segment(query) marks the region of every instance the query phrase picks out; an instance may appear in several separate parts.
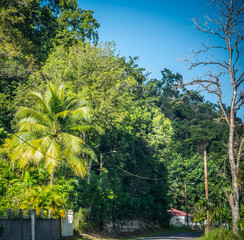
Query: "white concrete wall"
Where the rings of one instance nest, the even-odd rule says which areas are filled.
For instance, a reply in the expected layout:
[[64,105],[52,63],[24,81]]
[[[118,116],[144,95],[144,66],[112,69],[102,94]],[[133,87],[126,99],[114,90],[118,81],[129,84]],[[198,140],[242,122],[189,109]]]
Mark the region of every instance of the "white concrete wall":
[[[179,227],[182,226],[187,225],[187,223],[186,216],[174,216],[172,217],[171,217],[170,221],[170,225]],[[190,217],[188,217],[188,222],[190,226],[192,223],[192,218]]]
[[154,225],[156,224],[150,223],[146,223],[142,221],[138,220],[123,220],[125,221],[108,222],[106,223],[104,228],[107,232],[111,232],[115,230],[121,232],[133,232],[138,230],[142,230],[148,228],[149,226],[153,226],[158,227]]

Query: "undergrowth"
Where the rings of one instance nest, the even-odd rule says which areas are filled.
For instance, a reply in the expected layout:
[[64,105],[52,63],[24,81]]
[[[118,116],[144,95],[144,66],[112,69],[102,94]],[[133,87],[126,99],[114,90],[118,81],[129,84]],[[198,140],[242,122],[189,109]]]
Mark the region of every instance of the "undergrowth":
[[226,228],[217,228],[210,231],[211,232],[204,234],[206,235],[198,239],[199,240],[240,240],[244,238],[240,237],[239,237],[235,235],[233,231],[225,229]]

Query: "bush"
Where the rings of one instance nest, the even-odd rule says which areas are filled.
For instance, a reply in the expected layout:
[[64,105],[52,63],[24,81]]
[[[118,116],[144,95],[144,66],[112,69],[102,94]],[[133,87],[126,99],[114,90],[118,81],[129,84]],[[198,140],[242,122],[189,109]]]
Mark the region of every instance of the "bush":
[[241,240],[241,238],[235,235],[233,231],[225,229],[226,228],[217,228],[212,230],[203,237],[199,238],[199,240],[218,240],[216,239],[223,240]]
[[240,208],[240,217],[238,221],[238,227],[240,236],[244,237],[244,208],[243,204]]
[[238,225],[239,233],[241,236],[244,236],[244,218],[240,218],[238,221]]
[[74,229],[79,233],[81,233],[89,229],[89,228],[88,224],[86,220],[88,213],[88,209],[84,209],[80,208],[79,211],[74,213],[74,221],[73,219]]

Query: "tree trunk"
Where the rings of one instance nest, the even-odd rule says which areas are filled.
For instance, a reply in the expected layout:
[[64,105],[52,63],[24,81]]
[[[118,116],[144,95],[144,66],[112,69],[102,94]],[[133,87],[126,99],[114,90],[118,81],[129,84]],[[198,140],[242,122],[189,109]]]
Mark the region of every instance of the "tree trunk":
[[235,234],[238,234],[238,219],[240,218],[239,207],[239,191],[237,181],[237,176],[233,176],[232,174],[232,193],[230,195],[229,199],[229,203],[231,208],[232,216],[233,226],[233,230]]
[[[231,208],[232,216],[233,225],[233,229],[234,233],[238,235],[238,219],[240,218],[239,209],[239,192],[237,187],[237,190],[232,189],[233,193],[230,196],[229,200]],[[237,197],[234,196],[237,195],[238,195],[238,200]]]
[[90,183],[91,172],[92,160],[92,158],[87,168],[87,182]]
[[50,185],[52,188],[53,184],[53,180],[54,174],[54,170],[52,168],[51,173]]
[[236,94],[236,92],[234,88],[230,113],[229,132],[228,154],[230,164],[232,179],[232,193],[230,194],[229,201],[231,209],[232,215],[233,225],[233,229],[234,233],[238,235],[238,226],[237,222],[240,217],[239,208],[239,198],[238,179],[238,172],[237,163],[235,163],[234,152],[233,139],[234,141],[234,131],[235,127],[234,120],[234,106]]

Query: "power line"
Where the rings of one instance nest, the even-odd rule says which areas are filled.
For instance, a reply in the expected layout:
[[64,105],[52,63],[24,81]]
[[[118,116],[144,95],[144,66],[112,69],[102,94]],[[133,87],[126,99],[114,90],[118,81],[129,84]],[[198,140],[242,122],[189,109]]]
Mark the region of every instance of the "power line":
[[[18,134],[12,133],[14,135],[22,141],[37,151],[41,153],[45,156],[55,160],[56,161],[61,162],[61,161],[53,157],[52,157],[41,151],[37,148],[33,146],[29,143],[17,135]],[[11,129],[6,128],[9,130]],[[11,148],[13,149],[12,146]]]
[[116,165],[115,165],[118,169],[124,172],[129,175],[139,178],[146,180],[156,180],[154,181],[161,180],[165,180],[169,178],[151,178],[137,175],[129,172],[121,168]]
[[[169,178],[170,177],[160,178],[154,178],[146,177],[131,173],[123,169],[116,165],[115,165],[118,169],[122,171],[131,176],[146,180],[154,180],[152,181],[165,180]],[[41,151],[37,148],[33,146],[29,143],[16,134],[15,133],[11,133],[14,135],[29,146],[36,150],[37,151],[41,153],[45,156],[53,159],[58,162],[62,162],[61,161],[53,157],[52,157]],[[9,144],[6,144],[10,147],[22,158]],[[91,166],[96,165],[100,165],[98,164],[94,164]],[[10,130],[7,126],[6,128],[10,131]]]
[[[115,165],[118,169],[124,172],[129,175],[142,179],[147,180],[155,180],[153,181],[161,180],[165,180],[169,178],[151,178],[137,175],[129,172],[121,168],[116,165]],[[29,143],[16,134],[14,132],[13,135],[14,135],[22,141],[37,151],[41,153],[45,156],[53,159],[56,161],[61,162],[61,161],[53,157],[52,157],[41,151],[37,148],[33,146]],[[17,153],[18,152],[13,149],[15,148],[12,148],[9,144],[7,144],[12,150],[18,154],[21,159],[23,157],[21,156]],[[97,164],[92,164],[95,165],[99,165]]]

